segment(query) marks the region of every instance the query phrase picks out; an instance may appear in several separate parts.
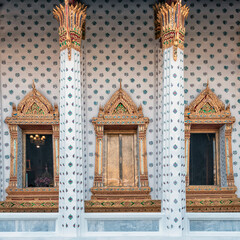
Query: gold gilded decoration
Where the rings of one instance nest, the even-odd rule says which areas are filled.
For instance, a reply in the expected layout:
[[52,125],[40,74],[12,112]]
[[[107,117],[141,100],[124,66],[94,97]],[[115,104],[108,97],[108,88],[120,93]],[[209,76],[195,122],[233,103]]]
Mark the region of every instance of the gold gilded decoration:
[[[10,176],[9,185],[6,191],[8,195],[6,201],[0,203],[0,211],[6,211],[6,209],[17,212],[20,211],[57,211],[57,206],[55,203],[50,208],[54,209],[48,209],[50,202],[49,204],[41,205],[44,201],[54,201],[57,203],[58,199],[59,171],[59,152],[59,115],[58,108],[55,104],[54,108],[49,101],[38,91],[37,91],[33,82],[33,88],[31,92],[29,92],[17,106],[13,105],[12,116],[5,119],[5,121],[8,125],[10,132],[11,139],[10,146],[11,144]],[[53,135],[53,150],[54,186],[45,188],[34,187],[24,188],[18,188],[18,182],[17,178],[19,169],[18,166],[19,157],[18,150],[18,137],[23,137],[18,135],[18,126],[22,129],[23,133],[37,134],[41,132]],[[32,209],[30,208],[32,201],[37,203],[32,205]],[[13,203],[11,209],[8,207]],[[25,176],[23,173],[23,183]]]
[[49,122],[49,120],[57,119],[57,122],[59,117],[58,108],[57,106],[52,107],[51,103],[38,91],[36,89],[34,84],[33,82],[33,87],[32,91],[28,93],[18,105],[17,108],[13,103],[13,106],[12,117],[7,117],[6,119],[6,123],[10,123],[11,124],[16,122],[20,122],[23,119],[32,124],[33,124],[32,120],[33,121],[37,120],[38,123],[40,118],[41,119],[43,125],[45,121],[46,122]]
[[[101,117],[103,113],[104,117],[105,115],[104,119],[115,119],[116,117],[116,110],[119,106],[123,106],[124,110],[124,114],[120,114],[118,117],[119,120],[124,119],[126,119],[125,114],[126,112],[129,117],[129,118],[134,115],[134,118],[137,118],[142,117],[142,111],[140,115],[139,109],[141,109],[141,105],[138,110],[138,108],[126,92],[120,86],[119,90],[115,92],[105,106],[104,109],[100,108],[98,117],[102,118]],[[92,120],[95,121],[95,118]],[[131,121],[128,123],[131,124]]]
[[37,134],[36,133],[34,137],[34,135],[30,135],[30,142],[34,144],[35,144],[35,145],[37,148],[41,148],[39,147],[45,144],[45,141],[46,137],[44,135],[40,136]]
[[187,212],[240,212],[240,199],[238,198],[223,198],[225,199],[217,198],[208,198],[208,199],[199,197],[201,198],[193,199],[188,199],[186,200],[186,204]]
[[216,112],[213,106],[212,106],[208,103],[207,103],[200,109],[199,113],[216,113]]
[[52,201],[44,200],[46,201],[23,201],[18,200],[14,201],[5,201],[0,202],[0,212],[58,212],[58,200]]
[[126,108],[124,107],[122,103],[119,103],[117,107],[114,112],[116,114],[127,114],[128,112]]
[[36,114],[40,115],[44,115],[44,111],[41,109],[40,108],[35,102],[27,111],[26,114],[31,114],[36,115]]
[[[235,121],[235,117],[231,116],[230,106],[225,107],[224,103],[219,99],[209,87],[209,83],[207,86],[191,104],[185,108],[185,133],[186,177],[187,211],[198,212],[236,211],[240,211],[240,199],[238,199],[235,193],[237,189],[234,183],[232,155],[232,139],[231,135],[232,131],[232,125]],[[215,174],[214,179],[214,185],[204,186],[189,185],[190,138],[191,133],[216,133],[216,144],[219,146],[219,129],[225,125],[225,154],[226,168],[227,186],[221,186],[220,166],[219,147],[216,147],[216,160],[214,170]],[[234,204],[227,204],[230,202]]]
[[95,201],[89,200],[91,201],[85,201],[85,212],[160,212],[161,210],[161,201],[159,200],[113,200],[109,201],[103,200],[104,201],[98,200],[93,200]]
[[[93,118],[92,122],[94,126],[96,134],[96,148],[94,185],[91,189],[92,195],[91,200],[84,202],[88,212],[97,211],[151,211],[144,208],[144,204],[139,203],[145,201],[151,201],[150,192],[150,188],[148,185],[148,179],[146,145],[146,132],[149,121],[143,114],[141,106],[137,107],[130,97],[122,88],[120,83],[120,89],[115,92],[105,106],[99,108],[98,117]],[[101,207],[101,201],[104,201],[104,205],[109,207]],[[120,206],[125,200],[129,203]],[[132,200],[135,208],[130,206]],[[113,205],[111,209],[111,201]],[[141,205],[142,210],[139,209]]]
[[69,62],[71,59],[71,50],[72,48],[80,52],[81,46],[81,41],[83,37],[83,31],[85,24],[86,15],[86,11],[87,7],[83,4],[79,3],[73,4],[69,4],[69,0],[65,0],[65,7],[60,4],[60,7],[56,6],[56,9],[53,9],[53,14],[54,16],[58,21],[60,25],[59,29],[59,33],[60,51],[61,51],[67,48],[68,50],[68,54]]
[[224,123],[233,124],[235,121],[235,117],[231,116],[230,107],[230,106],[225,107],[224,103],[219,99],[209,87],[209,85],[207,85],[206,89],[202,91],[199,95],[190,105],[185,108],[185,123],[193,124],[226,124]]
[[155,35],[156,39],[160,38],[163,50],[169,48],[173,46],[173,57],[176,62],[177,58],[177,50],[179,47],[182,51],[184,49],[184,45],[185,31],[184,22],[187,17],[189,12],[189,8],[185,5],[181,5],[181,0],[179,0],[174,4],[173,2],[170,6],[166,3],[162,4],[161,3],[157,4],[154,5],[155,25]]

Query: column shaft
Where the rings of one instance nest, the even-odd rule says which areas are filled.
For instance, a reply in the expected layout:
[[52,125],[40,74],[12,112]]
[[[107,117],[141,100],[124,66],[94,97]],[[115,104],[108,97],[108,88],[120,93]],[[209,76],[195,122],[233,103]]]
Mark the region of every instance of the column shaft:
[[60,63],[61,61],[60,72],[60,180],[59,189],[60,187],[59,200],[60,226],[62,227],[63,232],[68,232],[75,236],[79,232],[80,224],[80,215],[84,210],[84,187],[83,183],[82,140],[82,136],[81,95],[80,62],[80,53],[72,48],[71,59],[69,61],[67,49],[66,49],[61,52]]
[[184,137],[184,89],[183,66],[183,51],[178,48],[178,57],[176,62],[173,58],[173,47],[164,50],[164,69],[163,106],[163,185],[162,206],[162,210],[166,215],[166,231],[170,231],[171,234],[181,235],[184,224],[185,200],[185,179],[184,164],[185,155],[184,148],[185,150]]
[[184,81],[183,74],[184,66],[183,62],[184,56],[183,52],[185,33],[184,21],[188,15],[189,9],[186,5],[182,5],[180,0],[178,0],[170,5],[167,3],[159,3],[154,6],[155,14],[155,34],[156,38],[160,38],[161,45],[163,49],[163,84],[162,119],[163,123],[162,164],[162,212],[165,213],[166,219],[164,227],[164,232],[170,236],[182,236],[184,225],[184,217],[186,209],[185,190],[185,165],[184,161],[185,157],[184,119]]

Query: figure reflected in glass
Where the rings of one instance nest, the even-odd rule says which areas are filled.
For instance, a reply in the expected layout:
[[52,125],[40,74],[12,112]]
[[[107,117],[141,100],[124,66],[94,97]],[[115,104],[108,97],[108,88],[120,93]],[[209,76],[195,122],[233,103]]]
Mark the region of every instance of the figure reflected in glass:
[[26,178],[25,187],[49,187],[53,186],[53,155],[52,138],[52,134],[26,134]]

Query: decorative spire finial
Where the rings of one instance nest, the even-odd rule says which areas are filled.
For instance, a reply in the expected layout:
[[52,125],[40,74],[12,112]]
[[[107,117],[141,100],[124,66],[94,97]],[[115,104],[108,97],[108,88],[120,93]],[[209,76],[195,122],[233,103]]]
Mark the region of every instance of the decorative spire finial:
[[120,79],[120,89],[122,89],[122,79]]
[[68,49],[68,57],[70,61],[71,59],[71,50],[72,48],[79,52],[80,52],[81,48],[81,41],[82,39],[86,16],[86,11],[87,7],[84,4],[78,3],[73,0],[65,0],[65,7],[63,7],[60,3],[60,7],[56,6],[56,7],[53,11],[54,18],[56,18],[60,24],[59,29],[59,33],[60,51],[65,50],[63,49]]
[[159,3],[154,5],[155,25],[155,37],[160,39],[163,49],[169,48],[173,46],[173,57],[176,62],[177,58],[177,49],[179,48],[183,50],[184,48],[185,31],[184,22],[188,15],[190,9],[186,5],[182,5],[181,0],[177,0],[171,1],[170,0],[165,3]]
[[209,88],[209,79],[207,79],[207,88]]

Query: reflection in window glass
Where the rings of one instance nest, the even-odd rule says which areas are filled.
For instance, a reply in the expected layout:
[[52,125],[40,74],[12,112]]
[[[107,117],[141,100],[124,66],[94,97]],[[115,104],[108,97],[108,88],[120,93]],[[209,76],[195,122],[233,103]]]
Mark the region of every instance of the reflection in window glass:
[[53,178],[53,154],[52,139],[52,135],[48,134],[26,134],[26,170],[25,187],[51,187],[54,185]]
[[215,134],[213,133],[191,133],[190,140],[190,185],[214,185],[214,167],[215,147]]

